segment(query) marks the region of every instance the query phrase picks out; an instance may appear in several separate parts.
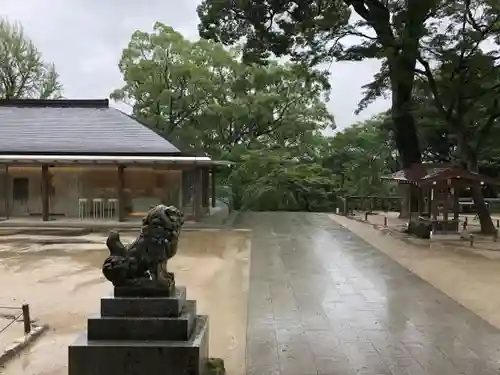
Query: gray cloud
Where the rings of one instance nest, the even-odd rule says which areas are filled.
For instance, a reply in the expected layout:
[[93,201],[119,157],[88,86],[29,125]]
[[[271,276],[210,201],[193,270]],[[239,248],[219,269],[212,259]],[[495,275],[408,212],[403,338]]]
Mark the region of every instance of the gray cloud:
[[[28,36],[34,41],[43,54],[45,60],[54,62],[64,85],[64,95],[69,98],[106,98],[112,90],[122,85],[122,79],[117,66],[122,50],[127,44],[132,33],[137,29],[150,30],[155,21],[160,21],[171,26],[186,37],[193,39],[197,37],[197,19],[196,10],[199,0],[144,0],[137,2],[118,0],[99,1],[95,0],[3,0],[0,15],[8,17],[12,21],[18,21],[22,23]],[[372,105],[359,116],[354,116],[354,111],[361,96],[361,86],[369,81],[380,65],[377,61],[366,61],[358,63],[336,63],[331,65],[332,79],[332,94],[329,106],[336,118],[338,127],[342,128],[372,115],[389,107],[387,101],[382,100]]]

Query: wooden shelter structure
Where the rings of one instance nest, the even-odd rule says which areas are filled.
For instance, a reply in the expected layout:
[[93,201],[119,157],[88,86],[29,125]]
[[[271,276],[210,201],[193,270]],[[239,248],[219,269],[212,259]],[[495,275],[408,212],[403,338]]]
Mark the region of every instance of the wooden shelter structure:
[[[409,197],[407,202],[410,215],[410,222],[414,220],[423,221],[429,221],[433,233],[439,232],[444,233],[457,232],[459,228],[459,199],[462,192],[475,184],[485,185],[500,185],[500,181],[495,179],[472,172],[454,165],[438,164],[423,164],[417,166],[412,170],[401,170],[387,176],[383,176],[382,179],[394,181],[401,185],[408,185]],[[412,202],[417,201],[417,208],[413,207]]]
[[123,222],[129,219],[139,221],[151,206],[162,203],[175,205],[183,210],[187,219],[197,221],[210,213],[210,203],[215,208],[216,196],[215,168],[227,162],[215,161],[206,156],[197,156],[184,153],[167,140],[134,118],[110,106],[108,100],[53,100],[18,99],[0,101],[0,218],[7,220],[27,220],[34,218],[46,222],[52,220],[62,220]]

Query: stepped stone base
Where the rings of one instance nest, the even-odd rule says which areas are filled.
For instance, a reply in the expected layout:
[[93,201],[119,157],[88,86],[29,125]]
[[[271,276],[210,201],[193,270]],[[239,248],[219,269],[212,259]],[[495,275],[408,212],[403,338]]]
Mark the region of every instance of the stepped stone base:
[[168,297],[175,296],[178,288],[173,287],[168,289],[160,286],[150,285],[152,286],[138,287],[131,287],[127,286],[123,287],[114,287],[114,296],[117,297]]
[[[101,298],[101,316],[104,317],[166,317],[175,317],[180,315],[186,303],[186,287],[178,287],[171,297],[159,296],[155,296],[146,298],[140,297],[126,297],[114,295]],[[129,291],[129,294],[133,293]]]
[[200,375],[205,374],[206,363],[208,358],[208,316],[198,316],[196,320],[196,327],[189,341],[88,341],[86,335],[82,335],[76,342],[69,347],[69,375],[162,375],[171,374]]
[[163,375],[167,374],[200,375],[205,374],[208,357],[208,316],[196,315],[196,301],[186,301],[186,288],[178,288],[168,296],[162,296],[149,292],[147,297],[138,297],[136,291],[132,293],[125,291],[114,297],[104,297],[101,301],[101,315],[88,318],[88,331],[69,347],[69,375]]
[[180,316],[176,317],[109,317],[93,316],[88,319],[88,336],[89,340],[164,340],[174,341],[189,340],[196,320],[196,302],[188,300]]

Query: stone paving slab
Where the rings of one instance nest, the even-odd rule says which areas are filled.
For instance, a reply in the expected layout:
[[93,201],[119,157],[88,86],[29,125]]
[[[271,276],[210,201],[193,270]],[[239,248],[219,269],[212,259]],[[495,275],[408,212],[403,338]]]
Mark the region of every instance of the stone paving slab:
[[332,375],[336,374],[395,375],[480,375],[500,374],[500,331],[341,226],[332,222],[326,215],[302,213],[249,213],[240,218],[237,224],[252,228],[252,241],[247,338],[247,374],[252,375]]

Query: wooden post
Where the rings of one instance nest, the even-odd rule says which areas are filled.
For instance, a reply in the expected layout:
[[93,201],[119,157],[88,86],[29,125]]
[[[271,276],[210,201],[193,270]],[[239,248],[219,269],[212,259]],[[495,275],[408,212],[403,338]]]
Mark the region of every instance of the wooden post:
[[199,221],[202,215],[202,186],[203,188],[202,170],[199,168],[195,168],[194,173],[194,185],[193,208],[193,215],[195,221]]
[[183,196],[184,190],[184,170],[180,170],[180,177],[178,183],[179,183],[178,194],[178,209],[182,211],[183,211],[184,205],[184,194]]
[[211,170],[211,198],[212,202],[211,203],[212,207],[216,207],[216,170],[214,166]]
[[22,311],[24,327],[24,332],[25,334],[29,334],[31,331],[31,322],[29,306],[28,304],[23,304],[22,307]]
[[5,195],[4,200],[5,216],[8,220],[10,215],[9,214],[10,206],[9,204],[11,195],[9,187],[10,187],[9,180],[9,166],[5,164],[5,174],[4,189]]
[[454,216],[454,220],[459,220],[459,213],[460,209],[459,204],[459,198],[460,190],[456,183],[453,189],[453,206]]
[[450,189],[451,189],[450,183],[450,179],[447,180],[447,181],[445,190],[446,194],[444,202],[443,213],[443,218],[445,222],[447,222],[449,218],[450,203],[451,193]]
[[47,165],[42,165],[42,220],[45,221],[49,221],[50,200],[49,195],[49,166]]
[[122,223],[125,219],[125,201],[124,197],[125,179],[125,166],[121,165],[119,165],[117,170],[118,174],[117,199],[118,197],[118,221]]
[[433,220],[437,220],[437,208],[435,196],[436,194],[434,185],[431,189],[431,209],[432,213],[431,217]]
[[432,218],[432,187],[429,189],[428,187],[427,194],[427,212],[429,219]]
[[202,187],[201,185],[202,191],[202,207],[207,208],[208,210],[209,204],[209,192],[210,182],[209,169],[207,168],[203,168],[201,169]]
[[421,216],[424,210],[423,199],[423,188],[419,186],[416,187],[418,200],[417,202],[417,206],[418,216]]
[[409,184],[408,203],[407,201],[409,216],[409,222],[411,222],[412,218],[412,208],[413,190],[413,185],[411,184]]

